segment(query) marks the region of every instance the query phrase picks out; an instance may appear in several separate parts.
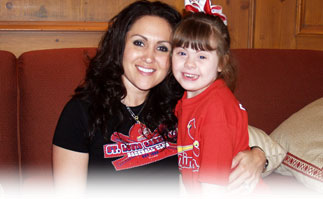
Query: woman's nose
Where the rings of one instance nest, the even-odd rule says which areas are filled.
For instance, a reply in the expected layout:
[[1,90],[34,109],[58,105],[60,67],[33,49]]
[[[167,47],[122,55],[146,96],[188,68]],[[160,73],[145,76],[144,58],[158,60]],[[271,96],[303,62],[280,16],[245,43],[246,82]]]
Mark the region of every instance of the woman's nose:
[[154,51],[154,49],[146,49],[146,50],[143,57],[143,61],[144,61],[149,64],[152,63],[155,57],[153,56],[155,56]]

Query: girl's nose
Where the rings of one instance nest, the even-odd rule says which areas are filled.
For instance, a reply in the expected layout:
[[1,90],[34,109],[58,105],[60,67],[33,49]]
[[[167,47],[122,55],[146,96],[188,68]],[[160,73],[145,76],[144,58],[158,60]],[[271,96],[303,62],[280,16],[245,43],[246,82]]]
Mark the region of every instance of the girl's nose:
[[188,56],[185,62],[184,66],[187,68],[195,68],[195,64],[193,60],[191,60],[193,59],[189,57],[191,56]]

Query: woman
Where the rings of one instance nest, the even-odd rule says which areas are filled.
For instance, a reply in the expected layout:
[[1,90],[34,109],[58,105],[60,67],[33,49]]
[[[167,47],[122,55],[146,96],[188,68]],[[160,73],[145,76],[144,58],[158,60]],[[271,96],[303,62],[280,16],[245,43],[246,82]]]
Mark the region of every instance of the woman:
[[[60,191],[77,192],[85,189],[86,185],[96,187],[109,187],[109,191],[123,187],[132,188],[133,191],[149,187],[154,187],[158,189],[169,190],[176,187],[177,180],[176,133],[177,120],[173,112],[175,106],[182,93],[182,89],[170,90],[167,85],[172,75],[170,71],[170,56],[171,48],[170,39],[172,30],[181,19],[178,12],[166,4],[159,2],[137,1],[124,9],[110,21],[108,30],[102,39],[97,54],[91,61],[83,84],[76,89],[73,97],[64,108],[56,129],[53,141],[53,171],[56,188]],[[240,166],[236,169],[232,176],[233,181],[238,185],[247,178],[251,180],[259,176],[249,175],[239,177],[241,173],[246,173],[242,166],[250,163],[250,159],[256,162],[247,167],[252,170],[262,168],[264,163],[264,156],[262,152],[256,150],[252,152],[243,152],[236,159]]]

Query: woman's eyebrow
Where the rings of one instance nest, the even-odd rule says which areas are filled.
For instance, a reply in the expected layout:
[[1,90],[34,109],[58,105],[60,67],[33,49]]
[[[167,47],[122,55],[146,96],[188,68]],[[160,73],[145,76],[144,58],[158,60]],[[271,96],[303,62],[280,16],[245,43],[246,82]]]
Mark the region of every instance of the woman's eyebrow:
[[165,43],[169,43],[167,44],[171,45],[171,42],[169,41],[164,40],[166,41],[161,41],[157,42],[158,44]]
[[144,40],[148,40],[148,38],[142,35],[138,34],[134,34],[130,36],[133,37],[137,36],[143,38]]
[[[134,34],[129,37],[133,37],[137,36],[142,38],[147,41],[148,41],[148,38],[142,35],[138,34]],[[171,42],[167,40],[162,40],[157,42],[158,44],[163,43],[169,43],[167,44],[171,45]]]

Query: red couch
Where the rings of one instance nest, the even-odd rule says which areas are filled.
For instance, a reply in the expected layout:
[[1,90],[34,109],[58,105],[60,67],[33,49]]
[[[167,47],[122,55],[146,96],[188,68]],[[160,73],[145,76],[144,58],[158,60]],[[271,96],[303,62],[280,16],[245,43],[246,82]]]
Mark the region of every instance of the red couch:
[[[37,183],[52,186],[51,157],[52,150],[51,143],[53,134],[60,113],[76,87],[83,80],[89,56],[94,56],[96,48],[81,48],[79,49],[57,49],[26,52],[17,58],[9,52],[0,51],[0,179],[0,183],[5,192],[16,191],[20,189],[25,189]],[[234,49],[233,53],[239,65],[239,77],[235,94],[248,111],[250,124],[264,130],[268,135],[283,121],[289,116],[307,104],[323,96],[322,76],[323,72],[322,60],[323,51],[301,50],[255,49]]]

